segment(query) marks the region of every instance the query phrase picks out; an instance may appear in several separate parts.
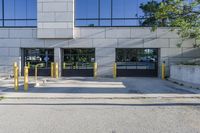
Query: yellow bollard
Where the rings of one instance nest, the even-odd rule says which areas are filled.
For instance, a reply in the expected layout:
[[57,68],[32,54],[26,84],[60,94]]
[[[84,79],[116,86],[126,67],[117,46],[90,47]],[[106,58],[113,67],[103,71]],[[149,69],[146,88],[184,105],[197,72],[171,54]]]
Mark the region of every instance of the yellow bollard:
[[24,68],[24,91],[28,91],[28,67],[26,65]]
[[13,70],[15,67],[18,67],[17,62],[14,62],[13,66]]
[[166,69],[165,62],[163,62],[162,65],[162,80],[165,80]]
[[94,63],[94,74],[93,75],[96,80],[97,77],[97,63]]
[[113,78],[116,79],[117,75],[117,65],[118,64],[114,63],[113,68]]
[[19,75],[18,77],[19,70],[17,65],[16,67],[14,63],[14,87],[15,91],[18,91],[19,87]]
[[37,83],[38,70],[38,65],[35,65],[35,82]]
[[30,62],[28,62],[27,67],[28,65],[28,69],[30,69]]
[[55,63],[54,66],[54,76],[57,80],[59,76],[58,63]]
[[54,78],[54,63],[52,61],[51,66],[51,77]]
[[66,63],[64,61],[63,65],[63,69],[66,69]]
[[75,70],[76,69],[78,69],[78,62],[76,62]]

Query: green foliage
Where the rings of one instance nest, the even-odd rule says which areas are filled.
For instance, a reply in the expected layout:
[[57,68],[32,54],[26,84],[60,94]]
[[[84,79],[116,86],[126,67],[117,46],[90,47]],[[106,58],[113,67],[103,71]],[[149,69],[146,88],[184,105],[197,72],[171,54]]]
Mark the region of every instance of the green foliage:
[[[157,20],[165,20],[168,26],[171,27],[171,30],[178,29],[178,33],[179,35],[182,39],[182,41],[189,39],[195,39],[195,44],[193,44],[195,47],[200,46],[200,0],[195,0],[195,1],[190,3],[185,1],[186,0],[166,0],[160,4],[159,8],[155,14],[156,21]],[[155,25],[156,28],[159,27]]]
[[140,7],[143,11],[145,16],[144,15],[145,19],[142,23],[141,26],[149,26],[153,27],[154,25],[161,26],[166,26],[165,23],[163,23],[162,19],[161,21],[157,19],[155,14],[156,14],[159,8],[160,4],[159,2],[153,0],[151,1],[150,1],[144,4],[143,2],[140,6]]
[[[172,32],[175,28],[177,32],[182,39],[182,41],[189,39],[195,39],[195,44],[193,44],[195,47],[200,46],[200,0],[195,0],[192,2],[185,2],[188,0],[163,0],[165,1],[159,3],[153,0],[145,4],[141,4],[140,7],[143,11],[144,12],[147,19],[143,22],[142,26],[151,26],[153,31],[154,31],[159,27],[170,27]],[[177,45],[181,47],[181,43]]]

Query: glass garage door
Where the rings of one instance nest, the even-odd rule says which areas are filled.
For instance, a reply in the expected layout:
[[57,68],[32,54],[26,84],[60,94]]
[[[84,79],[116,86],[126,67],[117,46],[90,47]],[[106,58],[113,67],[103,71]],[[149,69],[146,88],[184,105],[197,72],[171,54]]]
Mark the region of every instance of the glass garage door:
[[62,70],[62,76],[67,76],[65,77],[72,76],[83,76],[88,77],[93,76],[93,67],[95,60],[95,49],[91,48],[75,48],[70,48],[68,49],[63,49]]
[[[51,74],[51,62],[54,62],[54,49],[43,49],[37,48],[39,49],[23,49],[24,58],[22,59],[25,60],[21,62],[23,62],[22,67],[23,68],[25,67],[23,66],[28,66],[29,68],[29,74],[30,76],[34,76],[35,74],[35,66],[38,65],[38,76],[50,76]],[[22,76],[23,74],[23,70],[22,71]]]
[[122,48],[118,49],[116,49],[116,54],[117,72],[117,76],[126,77],[157,77],[158,73],[158,49],[144,48],[137,48],[139,49],[131,48],[120,49]]

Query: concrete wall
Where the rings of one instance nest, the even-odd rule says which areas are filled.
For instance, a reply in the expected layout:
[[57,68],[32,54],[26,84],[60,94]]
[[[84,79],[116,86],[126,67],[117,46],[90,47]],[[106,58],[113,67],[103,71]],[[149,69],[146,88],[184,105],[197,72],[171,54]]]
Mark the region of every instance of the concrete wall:
[[176,31],[172,32],[167,28],[159,28],[156,32],[151,32],[151,28],[133,27],[110,27],[106,28],[98,27],[100,28],[88,27],[84,28],[75,28],[75,37],[76,47],[86,46],[87,47],[96,47],[96,59],[98,63],[102,66],[99,70],[99,75],[110,75],[112,72],[112,65],[115,61],[115,48],[159,48],[159,77],[161,72],[160,67],[161,69],[161,64],[164,60],[166,62],[167,70],[167,76],[169,76],[169,68],[170,64],[174,64],[182,62],[189,60],[193,60],[200,57],[200,49],[193,47],[194,40],[188,40],[184,42],[180,48],[176,46],[181,40],[176,33]]
[[12,64],[16,61],[21,65],[21,48],[54,48],[55,54],[54,58],[57,63],[58,61],[61,67],[61,48],[96,48],[96,60],[98,64],[98,76],[112,76],[112,66],[115,61],[115,48],[159,48],[159,74],[160,72],[160,67],[162,62],[165,61],[167,66],[167,73],[169,76],[169,65],[188,60],[193,60],[197,58],[200,58],[199,49],[194,49],[193,44],[194,40],[188,40],[183,43],[182,47],[179,48],[175,45],[181,40],[175,32],[171,32],[166,28],[160,28],[155,32],[151,32],[150,28],[122,27],[104,27],[94,28],[96,27],[78,28],[74,27],[74,0],[38,0],[37,4],[38,28],[0,28],[0,76],[8,75],[12,75]]
[[40,38],[73,38],[74,19],[74,0],[38,0],[37,4],[38,4],[37,14],[38,18],[37,17],[38,23],[38,28],[37,33],[38,31],[37,37]]
[[200,66],[196,66],[182,65],[171,65],[170,70],[170,78],[176,80],[186,82],[200,85]]
[[[200,57],[200,49],[194,49],[192,44],[194,40],[186,41],[184,42],[181,48],[179,48],[175,45],[180,41],[177,34],[169,32],[169,30],[165,28],[160,28],[155,32],[151,32],[149,28],[122,27],[115,27],[109,28],[101,27],[97,28],[93,27],[86,28],[74,28],[74,39],[43,39],[37,38],[37,28],[1,28],[0,31],[0,76],[12,74],[12,65],[15,60],[21,64],[21,48],[55,48],[55,61],[59,62],[61,67],[61,56],[60,52],[62,48],[96,48],[96,60],[99,66],[98,73],[99,76],[112,76],[112,66],[115,61],[115,48],[160,48],[159,59],[159,67],[162,61],[166,61],[167,69],[167,73],[169,76],[169,65],[188,60],[193,60]],[[160,74],[160,68],[159,71]]]

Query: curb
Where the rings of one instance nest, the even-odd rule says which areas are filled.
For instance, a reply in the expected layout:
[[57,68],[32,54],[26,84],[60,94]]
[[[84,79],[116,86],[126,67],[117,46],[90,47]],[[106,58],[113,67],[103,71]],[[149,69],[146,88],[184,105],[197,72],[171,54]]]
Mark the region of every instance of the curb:
[[191,83],[184,82],[179,80],[171,79],[173,78],[168,78],[168,82],[169,81],[178,85],[188,87],[194,89],[200,90],[200,85],[195,84]]
[[186,95],[188,94],[182,95],[158,95],[126,95],[106,95],[102,96],[92,95],[94,94],[83,96],[74,94],[74,97],[72,93],[71,95],[59,96],[30,96],[22,95],[24,96],[10,95],[3,95],[1,96],[5,99],[175,99],[173,98],[180,99],[189,99],[187,98],[194,99],[200,99],[200,94],[196,94]]

